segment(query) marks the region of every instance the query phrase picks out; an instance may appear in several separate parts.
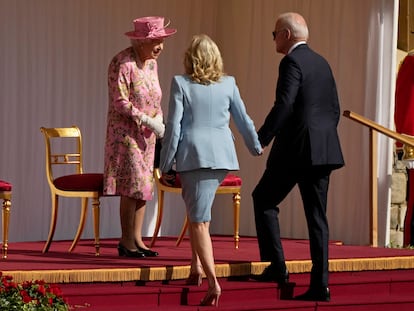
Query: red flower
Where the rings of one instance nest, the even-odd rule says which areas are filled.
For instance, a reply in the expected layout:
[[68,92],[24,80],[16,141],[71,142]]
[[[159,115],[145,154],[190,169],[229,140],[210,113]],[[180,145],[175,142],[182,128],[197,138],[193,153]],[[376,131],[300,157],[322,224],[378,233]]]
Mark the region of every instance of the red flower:
[[23,290],[22,291],[21,289],[20,294],[24,303],[29,303],[32,299],[28,293],[27,291]]
[[26,281],[22,283],[23,288],[30,288],[32,286],[32,282],[30,281]]
[[[62,310],[69,310],[69,306],[65,298],[63,297],[61,289],[55,285],[49,285],[43,280],[27,281],[20,283],[13,282],[13,276],[7,276],[0,272],[0,295],[3,302],[5,301],[17,307],[15,310],[21,310],[20,308],[25,304],[31,303],[44,310]],[[3,310],[4,304],[1,303],[0,309]]]
[[17,283],[12,282],[8,282],[4,284],[6,289],[6,290],[17,289]]
[[36,279],[35,284],[41,285],[45,285],[47,283],[43,280],[37,280]]
[[46,290],[44,286],[45,285],[39,285],[37,290],[41,295],[45,295],[46,294]]
[[60,288],[59,287],[55,285],[51,285],[50,290],[50,292],[56,296],[62,296],[62,292]]

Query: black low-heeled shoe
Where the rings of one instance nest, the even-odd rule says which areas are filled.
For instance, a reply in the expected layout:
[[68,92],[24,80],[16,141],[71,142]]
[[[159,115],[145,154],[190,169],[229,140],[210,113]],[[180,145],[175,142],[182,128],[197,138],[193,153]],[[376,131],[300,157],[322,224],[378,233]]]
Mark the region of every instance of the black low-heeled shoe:
[[144,252],[141,251],[137,249],[138,250],[130,250],[125,247],[120,243],[118,245],[118,252],[119,256],[124,257],[128,257],[141,258],[145,257],[145,256]]
[[279,286],[283,286],[289,283],[289,274],[287,268],[284,268],[284,270],[280,271],[273,265],[272,264],[267,267],[266,267],[262,273],[263,274],[255,275],[251,275],[250,278],[260,282],[274,282],[278,283]]
[[330,293],[330,291],[328,287],[321,287],[319,288],[310,288],[303,294],[299,295],[294,298],[295,300],[310,301],[318,301],[329,302],[331,298]]
[[145,256],[146,257],[156,257],[160,254],[158,252],[154,251],[153,251],[150,249],[145,249],[138,246],[137,247],[139,252],[142,252]]

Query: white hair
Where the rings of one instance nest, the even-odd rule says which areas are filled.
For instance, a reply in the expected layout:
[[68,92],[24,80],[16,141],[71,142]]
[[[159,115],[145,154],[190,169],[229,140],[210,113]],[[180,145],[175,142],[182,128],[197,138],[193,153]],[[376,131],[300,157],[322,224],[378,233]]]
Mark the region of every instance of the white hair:
[[298,39],[307,40],[309,36],[309,32],[305,19],[300,15],[298,13],[288,12],[289,13],[284,13],[280,15],[278,19],[283,27],[289,29],[294,39]]

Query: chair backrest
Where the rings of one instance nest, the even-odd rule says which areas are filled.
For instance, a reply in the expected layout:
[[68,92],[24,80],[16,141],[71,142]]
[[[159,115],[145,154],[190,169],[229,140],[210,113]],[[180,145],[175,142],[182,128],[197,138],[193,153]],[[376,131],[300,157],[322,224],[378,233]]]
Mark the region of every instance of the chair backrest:
[[182,190],[181,187],[179,187],[169,186],[161,182],[161,176],[162,174],[159,168],[154,168],[154,177],[155,183],[159,191],[171,192],[176,193],[181,193]]
[[[223,182],[218,188],[216,192],[218,194],[233,193],[237,193],[241,191],[241,178],[235,175],[229,173]],[[182,190],[180,181],[179,180],[179,175],[177,174],[178,181],[176,180],[177,185],[171,186],[165,184],[161,182],[161,176],[162,174],[159,168],[154,168],[154,177],[155,183],[159,191],[178,193],[181,193]]]
[[[53,180],[62,175],[73,174],[83,174],[82,147],[82,138],[80,129],[74,125],[75,126],[64,128],[49,128],[41,127],[40,130],[44,135],[46,151],[46,173],[48,182],[51,187],[54,187]],[[60,174],[57,176],[56,168],[60,166],[59,170]]]

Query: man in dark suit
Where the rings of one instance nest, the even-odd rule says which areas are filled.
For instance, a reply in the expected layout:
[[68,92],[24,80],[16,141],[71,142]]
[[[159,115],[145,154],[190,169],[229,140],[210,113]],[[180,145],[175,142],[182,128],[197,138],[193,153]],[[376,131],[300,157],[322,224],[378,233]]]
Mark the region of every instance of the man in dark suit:
[[278,216],[279,210],[278,206],[297,184],[299,188],[307,221],[312,265],[310,285],[307,291],[295,299],[317,301],[330,301],[330,295],[328,285],[328,248],[329,232],[326,214],[327,197],[330,172],[345,165],[337,132],[340,110],[335,80],[329,65],[325,59],[310,49],[307,44],[308,30],[306,22],[302,16],[296,13],[286,13],[279,16],[276,22],[273,34],[277,52],[285,55],[280,64],[275,103],[258,132],[259,140],[264,147],[274,140],[264,173],[252,194],[254,206],[256,228],[261,260],[272,262],[262,273],[251,277],[259,281],[275,281],[281,285],[288,283],[289,275],[287,270],[281,241]]

